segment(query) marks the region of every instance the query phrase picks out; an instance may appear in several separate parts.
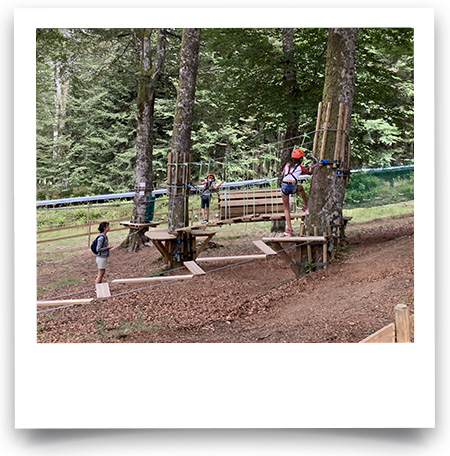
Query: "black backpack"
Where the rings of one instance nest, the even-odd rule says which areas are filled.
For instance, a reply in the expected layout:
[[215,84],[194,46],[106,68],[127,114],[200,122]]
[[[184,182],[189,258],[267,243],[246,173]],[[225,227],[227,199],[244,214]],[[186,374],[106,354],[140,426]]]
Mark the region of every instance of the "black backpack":
[[97,243],[100,236],[106,236],[103,234],[99,234],[94,240],[91,245],[91,251],[96,255],[98,254],[97,247]]

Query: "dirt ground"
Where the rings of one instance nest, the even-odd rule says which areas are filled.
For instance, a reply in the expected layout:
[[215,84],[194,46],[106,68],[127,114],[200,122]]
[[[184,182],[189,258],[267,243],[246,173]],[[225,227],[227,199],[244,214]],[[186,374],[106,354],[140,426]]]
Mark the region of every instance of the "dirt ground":
[[[404,303],[414,314],[414,220],[412,216],[379,220],[364,224],[349,224],[347,231],[348,246],[329,266],[298,278],[279,256],[265,260],[254,260],[243,263],[201,263],[206,275],[187,280],[158,285],[145,283],[111,285],[112,298],[104,302],[95,301],[91,304],[67,307],[37,314],[37,341],[43,343],[195,343],[356,343],[394,320],[394,305]],[[38,287],[62,275],[70,277],[81,270],[86,271],[86,281],[54,290],[46,297],[42,292],[38,299],[66,295],[65,299],[93,297],[91,281],[96,274],[95,258],[90,251],[83,251],[69,264],[62,266],[56,261],[38,264]],[[106,279],[139,277],[152,275],[163,267],[158,251],[152,245],[134,255],[121,248],[112,250]],[[260,253],[249,240],[234,239],[222,242],[221,255],[236,252],[240,254]],[[213,243],[201,256],[218,256]],[[164,275],[189,273],[184,268]]]

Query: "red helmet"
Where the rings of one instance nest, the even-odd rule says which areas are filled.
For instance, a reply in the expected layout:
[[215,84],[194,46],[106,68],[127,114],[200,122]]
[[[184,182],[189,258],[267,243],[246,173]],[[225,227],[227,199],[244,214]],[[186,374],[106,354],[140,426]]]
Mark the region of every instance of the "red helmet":
[[294,148],[291,154],[291,157],[295,159],[302,158],[300,157],[305,157],[305,155],[304,151],[298,148],[295,149]]
[[216,179],[215,178],[214,174],[210,173],[208,175],[207,173],[206,179],[207,179],[211,177],[212,179]]

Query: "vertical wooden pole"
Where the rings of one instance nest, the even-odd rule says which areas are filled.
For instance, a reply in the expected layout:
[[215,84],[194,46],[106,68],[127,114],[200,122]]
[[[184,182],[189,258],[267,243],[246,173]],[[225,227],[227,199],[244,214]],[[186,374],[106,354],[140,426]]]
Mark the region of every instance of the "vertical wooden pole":
[[[328,225],[327,228],[327,232],[330,240],[333,244],[334,246],[334,238],[333,238],[331,225]],[[334,248],[333,248],[330,253],[330,259],[333,260],[334,258]]]
[[169,185],[169,193],[170,191],[170,185],[172,182],[172,152],[169,152],[168,155],[167,175],[167,182]]
[[342,130],[341,132],[342,125],[343,107],[343,103],[339,103],[339,109],[337,126],[336,139],[335,144],[334,159],[333,168],[334,168],[338,167],[336,162],[338,159],[339,155],[338,155],[341,138]]
[[[303,236],[305,232],[305,225],[301,220],[300,225],[300,236]],[[303,245],[299,244],[298,249],[298,257],[299,261],[302,261],[302,246]]]
[[[328,250],[328,246],[326,241],[323,245],[323,255],[324,269],[328,268],[327,267],[328,257],[327,259]],[[327,234],[326,232],[323,232],[323,235],[326,239]]]
[[396,339],[396,343],[410,343],[410,320],[409,309],[407,305],[403,304],[399,304],[394,307],[395,315]]
[[318,106],[318,111],[316,125],[316,129],[313,143],[313,147],[312,156],[315,157],[316,150],[317,148],[317,144],[320,126],[322,111],[322,102],[320,102]]
[[351,148],[351,144],[349,140],[348,143],[348,153],[346,169],[348,170],[348,175],[347,173],[345,180],[346,178],[346,184],[348,183],[350,170],[350,164]]
[[88,240],[88,247],[89,247],[91,243],[90,238],[91,240],[91,227],[89,213],[89,205],[87,208],[87,218]]
[[340,164],[344,163],[345,151],[345,146],[347,137],[346,134],[346,127],[348,119],[348,106],[345,106],[343,122],[342,128],[341,145],[339,153],[339,158]]
[[[311,245],[307,245],[307,252],[308,262],[312,261],[312,252]],[[306,236],[308,236],[310,235],[310,231],[308,229],[306,232]]]
[[328,102],[324,127],[324,131],[323,133],[321,150],[320,155],[320,160],[323,160],[325,151],[327,136],[328,129],[330,116],[331,108],[331,102]]
[[[314,250],[315,252],[314,256],[315,262],[318,262],[319,257],[318,252],[318,246],[316,246]],[[314,236],[318,236],[318,227],[316,226],[315,225],[313,230]]]

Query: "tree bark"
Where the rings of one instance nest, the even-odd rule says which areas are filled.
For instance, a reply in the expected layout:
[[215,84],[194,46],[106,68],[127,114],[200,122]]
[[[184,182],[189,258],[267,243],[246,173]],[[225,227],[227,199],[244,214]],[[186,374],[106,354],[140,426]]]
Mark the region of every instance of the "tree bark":
[[[172,139],[172,162],[182,164],[185,160],[190,161],[190,147],[195,95],[201,28],[188,28],[183,30],[181,50],[178,92],[176,106]],[[187,174],[182,172],[181,166],[168,166],[169,175],[168,180],[171,184],[168,189],[169,197],[169,206],[168,215],[169,231],[173,231],[179,228],[187,226],[188,222],[188,200],[186,192],[186,183],[182,180]]]
[[[345,134],[348,139],[354,94],[355,76],[355,50],[357,29],[343,28],[334,28],[329,30],[327,49],[327,58],[323,96],[323,107],[320,125],[322,130],[324,126],[327,106],[331,101],[331,108],[330,121],[327,127],[332,130],[337,128],[339,102],[348,106],[347,120]],[[309,214],[305,219],[306,229],[312,231],[314,226],[318,228],[319,233],[326,232],[329,225],[342,225],[342,212],[345,193],[345,180],[339,177],[335,168],[326,165],[314,167],[308,203]],[[336,137],[336,131],[328,131],[327,135],[326,146],[324,150],[324,159],[333,160]],[[322,145],[323,131],[319,135],[318,145]]]
[[[152,66],[151,47],[151,37],[154,29],[132,29],[134,39],[139,62],[137,105],[137,121],[135,183],[135,191],[133,213],[130,222],[137,223],[144,223],[148,198],[152,194],[153,186],[153,136],[154,108],[157,85],[161,75],[166,52],[166,29],[159,29],[155,63]],[[127,239],[122,243],[122,247],[127,247],[132,251],[140,250],[148,239],[145,235],[145,230],[130,229]]]
[[[279,175],[281,175],[282,168],[289,159],[291,151],[295,145],[296,139],[299,135],[298,118],[299,120],[299,105],[300,91],[297,81],[297,77],[294,64],[294,53],[293,28],[282,28],[282,35],[283,59],[283,77],[288,108],[286,120],[287,124],[285,136],[283,143],[283,149],[280,156],[281,160]],[[285,220],[273,221],[271,225],[271,233],[277,233],[284,232],[285,228]],[[279,187],[281,186],[281,176],[277,182]]]

